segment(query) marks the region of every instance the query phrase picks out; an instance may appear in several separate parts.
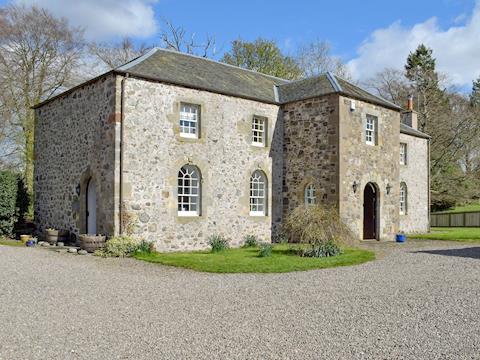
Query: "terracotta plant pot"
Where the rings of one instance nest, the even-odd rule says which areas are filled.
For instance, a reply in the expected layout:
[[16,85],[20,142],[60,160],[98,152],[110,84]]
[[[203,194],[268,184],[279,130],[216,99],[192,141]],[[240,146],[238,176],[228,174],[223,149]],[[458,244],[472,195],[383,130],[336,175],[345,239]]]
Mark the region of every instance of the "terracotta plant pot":
[[48,229],[46,231],[46,241],[52,245],[54,245],[58,242],[62,242],[65,243],[69,241],[69,231],[64,230]]
[[80,244],[80,248],[87,251],[88,252],[94,252],[95,250],[99,250],[101,249],[105,246],[106,242],[106,236],[100,235],[85,234],[81,234],[79,237]]

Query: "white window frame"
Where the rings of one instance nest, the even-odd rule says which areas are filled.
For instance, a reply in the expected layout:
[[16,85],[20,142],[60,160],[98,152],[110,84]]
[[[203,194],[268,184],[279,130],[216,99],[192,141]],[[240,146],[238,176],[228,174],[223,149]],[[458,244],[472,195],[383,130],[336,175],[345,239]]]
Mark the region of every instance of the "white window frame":
[[[268,185],[267,178],[264,172],[260,170],[255,170],[252,174],[250,178],[249,212],[250,216],[266,216],[268,203],[267,199],[268,191]],[[263,210],[259,210],[259,208],[263,208]]]
[[310,183],[305,187],[304,194],[304,201],[305,205],[315,205],[316,203],[316,188],[314,184]]
[[252,144],[253,146],[264,147],[266,146],[267,124],[267,119],[266,117],[258,116],[253,116],[252,119],[252,123],[251,127],[252,131]]
[[407,186],[405,182],[401,182],[400,185],[399,208],[400,206],[400,215],[404,215],[407,214],[408,207],[408,191]]
[[200,105],[188,103],[180,102],[180,114],[179,118],[180,134],[181,137],[188,138],[198,139],[200,130],[200,122],[201,116]]
[[377,132],[378,122],[378,118],[375,116],[371,115],[367,115],[366,117],[365,126],[365,140],[366,144],[374,146],[376,145]]
[[[178,171],[177,182],[177,212],[178,216],[187,217],[200,216],[201,204],[201,177],[199,169],[192,165],[185,165]],[[195,209],[192,210],[193,205],[195,205]]]
[[408,148],[406,143],[400,143],[400,164],[403,165],[407,165],[407,160],[408,162],[407,155],[407,150]]

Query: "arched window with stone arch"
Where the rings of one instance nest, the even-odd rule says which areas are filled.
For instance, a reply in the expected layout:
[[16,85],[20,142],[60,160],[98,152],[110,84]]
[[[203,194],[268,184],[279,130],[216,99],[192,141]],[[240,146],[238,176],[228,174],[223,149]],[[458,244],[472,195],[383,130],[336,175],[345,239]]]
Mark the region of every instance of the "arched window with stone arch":
[[250,180],[250,216],[263,216],[267,215],[267,193],[268,189],[266,176],[264,172],[260,170],[257,170],[252,173]]
[[408,206],[407,197],[408,195],[407,186],[405,182],[401,182],[400,185],[400,204],[399,202],[400,208],[400,214],[403,215],[407,213],[407,204]]
[[201,212],[201,175],[199,170],[196,166],[190,165],[183,165],[178,173],[177,193],[178,205],[178,216],[199,216]]
[[314,184],[310,183],[306,185],[304,191],[304,201],[305,205],[312,205],[316,204],[316,188]]

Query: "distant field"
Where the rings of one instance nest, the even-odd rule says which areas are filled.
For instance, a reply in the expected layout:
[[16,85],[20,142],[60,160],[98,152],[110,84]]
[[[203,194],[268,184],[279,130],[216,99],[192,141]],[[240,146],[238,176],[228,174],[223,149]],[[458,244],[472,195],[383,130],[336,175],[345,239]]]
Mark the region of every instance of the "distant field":
[[452,209],[439,212],[435,212],[434,214],[456,213],[465,212],[474,212],[479,211],[480,213],[480,203],[474,203],[470,204],[462,206],[458,206]]

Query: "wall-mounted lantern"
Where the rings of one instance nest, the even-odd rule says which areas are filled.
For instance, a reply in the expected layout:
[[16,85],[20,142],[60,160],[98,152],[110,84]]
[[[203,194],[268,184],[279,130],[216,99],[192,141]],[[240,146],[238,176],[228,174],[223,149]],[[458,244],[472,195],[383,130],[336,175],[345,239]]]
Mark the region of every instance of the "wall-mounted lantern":
[[357,182],[358,181],[354,181],[352,185],[353,192],[356,193],[359,185]]
[[75,189],[77,196],[81,195],[80,194],[80,189],[81,191],[80,184],[77,184],[77,185]]
[[387,183],[386,190],[387,195],[389,195],[392,187],[391,186],[389,183]]

